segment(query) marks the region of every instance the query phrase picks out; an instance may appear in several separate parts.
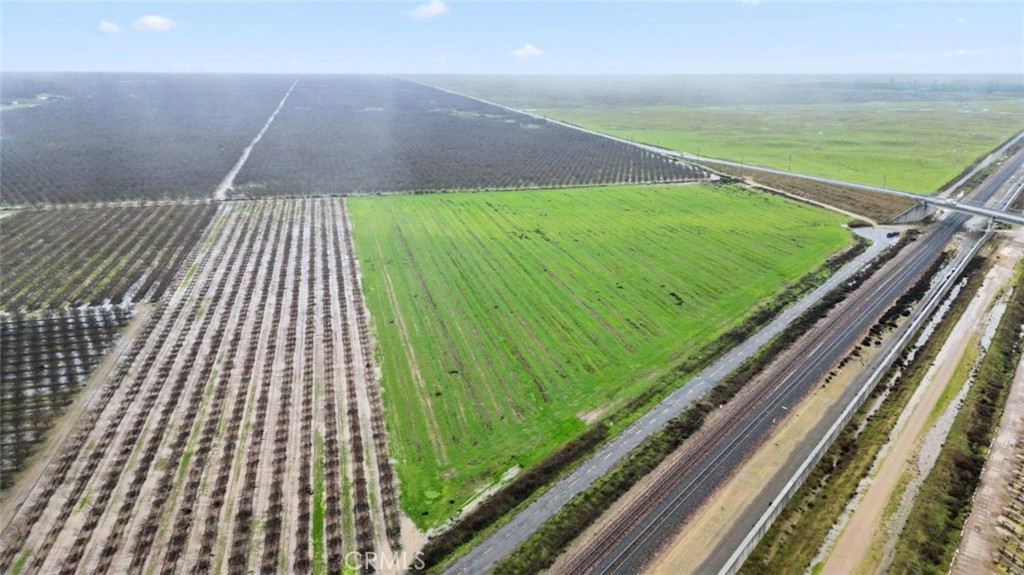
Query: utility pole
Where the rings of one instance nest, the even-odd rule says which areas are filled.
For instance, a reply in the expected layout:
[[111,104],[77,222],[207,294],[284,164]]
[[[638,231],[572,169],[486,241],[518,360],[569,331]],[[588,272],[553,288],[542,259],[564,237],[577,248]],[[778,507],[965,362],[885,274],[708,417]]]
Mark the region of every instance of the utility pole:
[[792,170],[792,154],[789,154],[789,158],[788,167],[787,171],[791,172]]

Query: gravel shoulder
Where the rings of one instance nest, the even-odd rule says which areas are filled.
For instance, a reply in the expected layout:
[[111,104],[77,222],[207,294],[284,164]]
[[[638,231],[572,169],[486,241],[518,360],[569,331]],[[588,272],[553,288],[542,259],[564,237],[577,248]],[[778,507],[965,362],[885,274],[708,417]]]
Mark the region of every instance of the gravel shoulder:
[[844,529],[833,547],[822,572],[826,574],[875,573],[883,563],[890,531],[899,525],[887,525],[886,514],[892,498],[898,495],[897,490],[911,478],[920,474],[918,459],[928,455],[923,453],[925,436],[933,424],[933,412],[948,385],[957,383],[953,379],[962,360],[973,342],[980,339],[996,298],[1011,276],[1020,251],[1004,249],[983,284],[938,354],[934,363],[905,409],[881,454],[882,460],[875,465],[870,485],[863,494]]

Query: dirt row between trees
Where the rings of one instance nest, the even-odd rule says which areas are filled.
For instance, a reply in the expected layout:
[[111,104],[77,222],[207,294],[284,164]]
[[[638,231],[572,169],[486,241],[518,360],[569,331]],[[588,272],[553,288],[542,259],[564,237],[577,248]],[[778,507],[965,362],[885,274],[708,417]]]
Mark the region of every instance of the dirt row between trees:
[[396,482],[388,451],[368,314],[364,306],[345,203],[340,198],[222,204],[206,239],[178,273],[176,289],[124,343],[127,349],[78,419],[68,423],[72,432],[45,457],[51,461],[38,476],[21,478],[34,485],[0,535],[0,572],[42,573],[203,572],[235,573],[340,570],[348,552],[387,554],[399,550],[402,533]]

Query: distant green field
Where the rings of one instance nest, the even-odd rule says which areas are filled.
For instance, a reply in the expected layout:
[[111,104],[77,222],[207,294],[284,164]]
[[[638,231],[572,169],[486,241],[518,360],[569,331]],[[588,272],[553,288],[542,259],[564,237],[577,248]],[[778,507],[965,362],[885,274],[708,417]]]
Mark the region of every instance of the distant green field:
[[349,202],[364,285],[377,340],[392,453],[398,462],[404,508],[422,528],[436,524],[513,466],[528,467],[586,428],[582,415],[618,405],[645,389],[659,374],[740,321],[750,311],[852,241],[841,216],[739,187],[678,186],[628,186],[549,191],[350,198]]
[[783,169],[923,193],[933,193],[984,154],[1024,128],[1024,103],[1019,99],[961,101],[898,101],[836,104],[750,105],[713,107],[664,106],[560,108],[542,109],[539,113],[605,133],[691,153]]

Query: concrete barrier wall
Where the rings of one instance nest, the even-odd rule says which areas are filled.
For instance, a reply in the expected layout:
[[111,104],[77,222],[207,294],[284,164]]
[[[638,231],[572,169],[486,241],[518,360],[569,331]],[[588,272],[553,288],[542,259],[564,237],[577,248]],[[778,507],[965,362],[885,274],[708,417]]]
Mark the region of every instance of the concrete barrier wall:
[[919,222],[936,211],[935,205],[922,202],[918,203],[900,214],[892,218],[886,223],[893,224],[906,224]]

